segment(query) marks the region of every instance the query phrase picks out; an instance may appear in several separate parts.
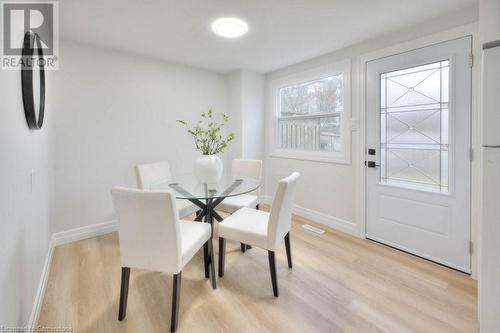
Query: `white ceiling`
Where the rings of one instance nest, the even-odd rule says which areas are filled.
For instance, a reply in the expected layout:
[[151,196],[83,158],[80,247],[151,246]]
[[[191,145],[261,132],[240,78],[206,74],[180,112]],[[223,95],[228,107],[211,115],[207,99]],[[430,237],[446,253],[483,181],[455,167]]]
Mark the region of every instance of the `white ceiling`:
[[[366,40],[476,5],[478,0],[143,0],[60,0],[60,32],[63,38],[185,64],[220,72],[228,72],[239,68],[267,72]],[[210,29],[210,24],[215,18],[232,16],[244,19],[249,25],[249,33],[240,39],[230,40],[215,36]]]

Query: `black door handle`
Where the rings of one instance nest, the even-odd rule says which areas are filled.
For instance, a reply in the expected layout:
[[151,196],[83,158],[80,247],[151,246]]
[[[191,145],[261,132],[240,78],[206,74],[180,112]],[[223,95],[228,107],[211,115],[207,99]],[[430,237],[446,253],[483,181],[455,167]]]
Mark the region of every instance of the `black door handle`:
[[375,161],[368,161],[367,163],[367,167],[371,168],[375,168],[380,166],[381,165],[377,165]]

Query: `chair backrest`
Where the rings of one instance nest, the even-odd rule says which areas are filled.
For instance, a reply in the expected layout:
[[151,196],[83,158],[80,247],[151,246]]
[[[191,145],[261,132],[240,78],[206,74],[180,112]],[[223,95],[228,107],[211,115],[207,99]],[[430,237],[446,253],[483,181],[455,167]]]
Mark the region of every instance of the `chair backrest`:
[[164,161],[165,162],[160,162],[147,164],[137,165],[135,168],[136,175],[138,186],[141,190],[142,189],[150,190],[150,186],[155,183],[169,178],[171,177],[171,171],[170,173],[169,163]]
[[111,192],[114,205],[117,214],[120,246],[120,252],[122,267],[133,267],[176,274],[182,269],[180,228],[175,200],[175,196],[169,191],[157,192],[119,187],[114,187]]
[[289,176],[280,180],[278,186],[272,205],[268,226],[268,245],[270,250],[275,250],[277,246],[281,243],[284,237],[289,231],[291,227],[291,222],[293,201],[296,184],[300,176],[300,173],[294,172]]
[[262,160],[252,160],[236,159],[232,159],[232,167],[231,171],[233,177],[252,178],[253,179],[261,180],[262,176]]
[[[231,173],[233,178],[248,178],[255,179],[261,181],[262,175],[262,160],[251,160],[237,159],[233,159],[232,162]],[[252,193],[259,195],[260,193],[260,188]]]

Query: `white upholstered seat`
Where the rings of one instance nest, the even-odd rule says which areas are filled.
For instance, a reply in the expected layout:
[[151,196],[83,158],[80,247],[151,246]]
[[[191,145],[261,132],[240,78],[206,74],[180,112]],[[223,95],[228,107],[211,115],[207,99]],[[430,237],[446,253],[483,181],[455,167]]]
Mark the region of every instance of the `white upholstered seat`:
[[270,213],[260,211],[255,209],[244,207],[238,210],[218,224],[219,246],[219,275],[221,278],[224,274],[225,239],[228,239],[255,246],[268,250],[268,254],[274,295],[278,297],[278,288],[276,276],[275,259],[275,249],[285,241],[288,263],[288,267],[292,267],[291,253],[289,233],[291,225],[293,198],[297,181],[300,175],[297,171],[279,182]]
[[226,212],[231,214],[235,212],[239,209],[243,207],[255,208],[259,205],[260,201],[259,197],[254,194],[245,194],[241,195],[235,196],[225,198],[217,207],[216,209],[222,211]]
[[[260,189],[251,193],[225,198],[215,209],[231,214],[243,207],[247,207],[254,208],[260,204]],[[233,159],[231,169],[231,174],[233,178],[248,178],[255,179],[260,181],[262,177],[262,160],[253,160]]]
[[[135,169],[138,186],[140,189],[149,190],[151,189],[151,185],[161,181],[168,180],[171,176],[171,174],[168,162],[164,161],[165,162],[159,162],[147,164],[137,165]],[[176,203],[180,219],[192,214],[196,212],[199,208],[188,200],[182,199],[176,199]]]
[[245,207],[240,209],[219,223],[219,237],[222,237],[226,239],[236,240],[242,243],[256,246],[264,249],[268,249],[268,224],[270,213]]
[[[204,253],[210,253],[212,257],[210,266],[212,287],[216,288],[211,232],[211,226],[207,223],[187,221],[179,221],[175,197],[171,191],[158,192],[117,187],[111,191],[114,205],[117,214],[122,274],[120,299],[119,320],[123,320],[125,317],[128,291],[130,268],[137,268],[174,274],[174,284],[173,285],[171,331],[176,331],[180,292],[181,272],[183,268],[201,247],[206,247]],[[210,262],[206,256],[204,263],[206,270]]]
[[188,216],[194,213],[198,210],[201,209],[196,206],[197,205],[192,204],[189,200],[183,199],[175,199],[176,203],[177,210],[178,212],[179,218],[183,218]]

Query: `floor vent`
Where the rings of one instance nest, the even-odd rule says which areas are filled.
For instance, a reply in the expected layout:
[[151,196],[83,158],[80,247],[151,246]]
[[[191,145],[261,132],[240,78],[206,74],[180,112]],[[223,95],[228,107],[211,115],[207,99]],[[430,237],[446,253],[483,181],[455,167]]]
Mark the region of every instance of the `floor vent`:
[[312,226],[308,224],[303,224],[302,227],[303,228],[307,230],[316,234],[320,234],[320,235],[325,233],[325,230],[323,230],[319,228]]

